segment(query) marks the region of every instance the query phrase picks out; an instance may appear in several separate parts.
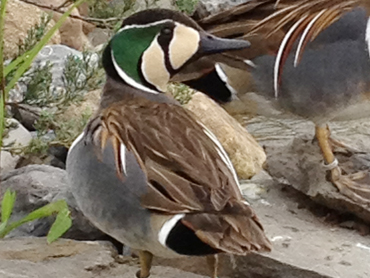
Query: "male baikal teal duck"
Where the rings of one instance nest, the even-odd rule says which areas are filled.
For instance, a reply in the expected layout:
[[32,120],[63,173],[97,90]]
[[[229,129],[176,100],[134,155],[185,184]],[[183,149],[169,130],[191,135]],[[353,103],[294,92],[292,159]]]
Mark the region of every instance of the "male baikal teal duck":
[[[208,68],[207,74],[198,79],[187,81],[189,85],[206,93],[219,102],[227,102],[234,93],[243,101],[243,111],[275,117],[281,112],[295,115],[313,121],[316,126],[316,136],[324,158],[326,168],[331,172],[331,181],[343,195],[364,206],[370,206],[370,176],[368,171],[349,174],[343,171],[333,153],[332,145],[345,146],[331,138],[327,123],[336,120],[348,120],[370,116],[370,0],[251,0],[245,3],[214,15],[198,19],[199,24],[207,31],[219,37],[248,39],[252,45],[250,49],[220,54],[216,61],[225,61],[238,69],[224,66],[221,62]],[[217,86],[207,86],[211,83]]]
[[196,256],[223,253],[245,255],[252,251],[270,251],[270,244],[256,215],[242,196],[235,171],[226,153],[213,134],[175,101],[163,94],[170,77],[188,63],[202,56],[229,50],[249,47],[248,41],[220,39],[206,33],[193,21],[180,13],[168,10],[156,9],[141,12],[127,18],[119,31],[110,41],[103,54],[103,64],[108,77],[104,88],[99,109],[89,122],[84,131],[71,146],[67,161],[67,170],[73,194],[81,210],[91,222],[104,232],[126,245],[139,250],[141,269],[136,276],[140,278],[149,278],[152,256],[173,257],[185,255]]

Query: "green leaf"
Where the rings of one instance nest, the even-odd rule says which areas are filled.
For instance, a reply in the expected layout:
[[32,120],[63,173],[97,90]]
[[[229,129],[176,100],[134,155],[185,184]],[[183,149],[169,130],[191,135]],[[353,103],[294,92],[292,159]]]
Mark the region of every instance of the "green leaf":
[[[5,91],[5,95],[7,96],[9,91],[13,88],[16,83],[23,74],[30,66],[32,62],[36,56],[52,37],[54,34],[61,26],[70,14],[72,13],[73,9],[77,7],[86,0],[79,0],[73,4],[60,18],[56,23],[35,46],[31,51],[25,53],[20,57],[26,57],[23,63],[15,72],[13,77],[7,85]],[[8,72],[10,71],[5,70]],[[22,59],[24,58],[19,58]]]
[[0,5],[0,149],[2,145],[2,137],[4,129],[5,107],[5,99],[6,93],[5,88],[4,67],[4,34],[5,17],[6,11],[6,6],[7,0],[1,0]]
[[68,208],[67,204],[65,200],[58,200],[58,201],[46,205],[36,210],[35,210],[23,218],[18,221],[10,223],[1,233],[0,231],[0,238],[4,237],[9,232],[25,223],[30,222],[35,220],[53,215],[55,213],[57,213],[62,210]]
[[5,237],[6,234],[4,234],[5,229],[7,225],[7,222],[4,222],[0,224],[0,238],[2,238],[1,234],[2,235],[3,233]]
[[48,204],[32,212],[18,222],[22,222],[22,224],[28,222],[41,218],[47,217],[52,215],[62,210],[67,207],[65,200],[58,200],[58,201]]
[[32,50],[30,50],[13,60],[6,66],[5,65],[4,74],[5,77],[20,64],[26,59],[28,58]]
[[70,211],[67,209],[69,208],[65,208],[60,211],[59,212],[57,216],[55,221],[50,229],[48,234],[47,237],[47,242],[50,243],[56,240],[62,236],[72,225],[72,221],[70,217]]
[[14,204],[16,197],[16,192],[12,191],[8,188],[5,193],[1,204],[1,222],[4,223],[8,221],[11,215],[13,210]]

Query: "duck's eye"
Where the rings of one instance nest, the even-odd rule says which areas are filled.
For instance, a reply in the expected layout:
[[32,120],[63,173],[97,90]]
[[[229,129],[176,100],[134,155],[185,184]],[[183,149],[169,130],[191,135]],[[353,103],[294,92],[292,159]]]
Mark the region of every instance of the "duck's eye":
[[166,27],[162,29],[161,33],[164,35],[168,36],[172,34],[172,30],[173,29]]

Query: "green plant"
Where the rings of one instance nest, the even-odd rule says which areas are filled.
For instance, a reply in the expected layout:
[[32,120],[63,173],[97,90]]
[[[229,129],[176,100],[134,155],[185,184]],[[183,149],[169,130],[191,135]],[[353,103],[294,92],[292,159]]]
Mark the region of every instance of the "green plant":
[[168,86],[167,90],[169,94],[183,105],[187,103],[191,100],[193,93],[194,95],[194,90],[193,90],[189,87],[183,84],[179,83],[170,83]]
[[68,55],[63,72],[62,80],[66,91],[64,99],[66,104],[77,100],[81,100],[83,96],[82,92],[90,91],[99,88],[104,81],[105,76],[104,72],[102,68],[99,69],[94,63],[94,56],[95,54],[84,51],[82,54],[82,58],[72,55]]
[[[52,28],[41,38],[39,42],[30,49],[14,60],[11,63],[4,67],[3,44],[4,46],[3,40],[5,15],[5,11],[7,0],[2,0],[0,6],[0,88],[1,92],[0,101],[0,149],[2,145],[2,135],[4,130],[5,108],[5,103],[9,92],[14,86],[20,78],[30,66],[35,57],[44,46],[51,38],[75,8],[86,0],[79,0],[74,3],[60,18]],[[5,85],[5,79],[9,73],[12,73],[12,77]]]
[[[7,0],[1,0],[0,5],[0,151],[2,147],[4,129],[5,113],[5,105],[9,92],[14,86],[30,66],[35,57],[39,52],[51,38],[75,8],[86,0],[78,0],[65,12],[51,29],[35,44],[30,41],[28,47],[20,49],[21,52],[26,51],[9,64],[4,67],[4,31],[5,15]],[[57,213],[57,217],[48,234],[48,242],[52,242],[61,236],[71,225],[70,213],[66,202],[62,200],[47,205],[32,212],[22,219],[14,222],[9,221],[11,216],[16,198],[15,192],[7,190],[4,195],[1,204],[0,238],[4,237],[11,231],[21,225],[28,222]],[[11,76],[6,84],[6,78],[10,73]]]
[[44,65],[38,65],[33,68],[30,72],[26,73],[23,77],[24,80],[27,85],[27,93],[24,98],[22,102],[26,104],[33,105],[40,107],[47,107],[50,103],[54,103],[59,101],[61,96],[51,90],[52,78],[51,67],[52,69],[52,65],[49,61]]
[[[19,42],[18,47],[18,53],[17,57],[22,55],[33,48],[41,39],[45,34],[47,30],[47,26],[52,18],[51,14],[44,14],[46,13],[42,14],[39,22],[38,22],[27,31],[27,35],[25,39],[24,40]],[[17,68],[15,68],[10,72],[6,75],[5,82],[7,83],[12,79]]]
[[27,31],[27,35],[25,39],[21,42],[19,43],[18,48],[18,53],[17,57],[22,55],[33,48],[42,38],[45,34],[47,30],[47,27],[52,18],[52,14],[44,14],[46,13],[42,14],[39,22],[37,23]]
[[197,4],[200,1],[198,0],[176,0],[175,3],[175,4],[180,11],[185,13],[189,14],[189,15],[193,13]]
[[118,4],[114,6],[108,1],[104,0],[88,0],[89,4],[89,17],[93,18],[104,19],[109,19],[109,21],[106,21],[106,27],[112,29],[118,24],[120,25],[123,17],[128,11],[132,10],[133,6],[134,6],[135,2],[134,0],[123,0]]
[[10,219],[14,206],[16,199],[16,192],[7,189],[3,197],[1,204],[1,211],[0,234],[0,238],[4,238],[8,233],[20,226],[26,223],[42,218],[51,216],[56,214],[56,218],[48,233],[47,237],[47,241],[50,243],[54,241],[60,237],[71,227],[72,223],[70,216],[70,212],[68,208],[67,204],[64,200],[60,200],[44,206],[40,208],[33,211],[23,218],[17,221],[11,222]]
[[23,75],[22,81],[27,84],[27,93],[22,101],[22,103],[39,107],[55,107],[59,110],[63,110],[64,108],[72,103],[77,103],[82,100],[86,92],[100,88],[105,79],[105,74],[103,68],[98,68],[96,64],[98,63],[94,57],[96,54],[84,51],[81,58],[74,55],[68,55],[63,72],[62,79],[64,85],[63,89],[52,87],[52,72],[51,74],[52,64],[48,62],[43,65],[36,65],[28,72]]
[[[52,146],[61,146],[70,147],[74,140],[83,130],[92,114],[91,109],[86,109],[81,113],[81,117],[68,120],[60,120],[59,114],[51,113],[46,110],[42,111],[41,115],[35,125],[35,128],[37,132],[37,136],[31,140],[31,141],[28,145],[23,147],[11,146],[5,149],[15,155],[21,155],[25,157],[32,155],[42,156],[47,155],[48,149]],[[45,136],[50,130],[54,130],[54,136]]]

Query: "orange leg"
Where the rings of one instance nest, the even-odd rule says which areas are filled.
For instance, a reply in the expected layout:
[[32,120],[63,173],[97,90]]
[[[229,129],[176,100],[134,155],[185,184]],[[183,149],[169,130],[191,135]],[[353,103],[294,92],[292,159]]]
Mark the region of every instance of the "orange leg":
[[335,157],[332,150],[329,139],[330,139],[330,129],[326,126],[316,126],[315,129],[316,137],[324,158],[326,166],[331,172],[331,179],[332,183],[336,186],[341,193],[356,202],[360,203],[364,205],[370,205],[370,181],[368,172],[361,172],[353,174],[347,175],[343,175],[341,169],[338,165],[337,159]]
[[207,256],[207,263],[210,269],[212,274],[211,278],[217,278],[218,276],[218,271],[219,261],[217,253],[216,255],[213,255]]
[[136,273],[137,278],[147,278],[150,276],[150,272],[153,256],[150,252],[144,251],[139,251],[139,255],[140,265],[141,269]]

